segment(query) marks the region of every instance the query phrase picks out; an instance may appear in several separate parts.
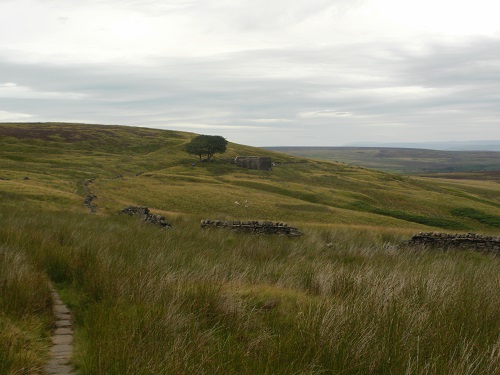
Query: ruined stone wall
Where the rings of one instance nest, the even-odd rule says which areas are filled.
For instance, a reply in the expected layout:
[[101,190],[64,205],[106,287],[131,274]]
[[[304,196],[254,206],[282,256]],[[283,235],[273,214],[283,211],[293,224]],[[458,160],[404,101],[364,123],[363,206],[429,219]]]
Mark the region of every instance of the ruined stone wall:
[[248,169],[263,170],[272,170],[272,162],[270,157],[245,156],[239,156],[234,159],[234,163],[240,166]]
[[146,222],[158,226],[165,228],[171,228],[171,225],[165,221],[165,217],[161,215],[155,214],[151,214],[147,207],[139,206],[128,206],[120,211],[121,214],[126,214],[132,216],[137,216],[142,218]]
[[232,221],[210,220],[201,220],[201,228],[222,228],[258,234],[269,234],[284,235],[293,237],[303,235],[297,228],[288,226],[287,224],[279,222],[255,221]]
[[500,237],[485,236],[472,233],[462,234],[450,234],[444,233],[422,232],[413,236],[408,243],[410,245],[423,245],[434,248],[440,248],[445,250],[452,249],[470,249],[483,252],[493,253],[498,256],[500,253]]
[[89,179],[84,182],[84,188],[87,194],[85,198],[84,199],[83,205],[87,207],[91,213],[96,213],[97,211],[97,207],[94,202],[95,199],[97,199],[97,195],[93,194],[91,190],[90,186],[94,181],[93,179]]

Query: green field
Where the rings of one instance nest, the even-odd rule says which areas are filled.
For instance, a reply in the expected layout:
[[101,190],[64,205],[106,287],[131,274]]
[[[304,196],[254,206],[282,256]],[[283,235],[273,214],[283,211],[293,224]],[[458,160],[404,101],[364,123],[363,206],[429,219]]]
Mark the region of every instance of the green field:
[[430,173],[437,173],[491,171],[500,171],[500,152],[494,151],[446,151],[404,148],[374,147],[270,147],[269,149],[297,156],[351,164],[398,174],[410,175]]
[[[48,280],[52,280],[75,316],[75,367],[80,374],[491,374],[498,369],[500,314],[498,258],[470,251],[446,252],[409,249],[398,245],[417,231],[474,232],[497,235],[500,231],[500,186],[496,178],[485,181],[404,177],[351,165],[303,158],[230,143],[227,152],[209,163],[201,163],[181,150],[195,134],[144,128],[51,123],[47,124],[0,124],[0,374],[39,373],[49,353],[51,320]],[[257,236],[217,230],[200,230],[199,223],[203,218],[284,221],[305,233],[299,238]],[[126,205],[143,205],[165,216],[174,229],[162,230],[133,218],[116,214]],[[272,171],[246,170],[229,162],[237,155],[270,156],[276,165]],[[91,214],[82,203],[89,189],[96,197],[97,214]]]

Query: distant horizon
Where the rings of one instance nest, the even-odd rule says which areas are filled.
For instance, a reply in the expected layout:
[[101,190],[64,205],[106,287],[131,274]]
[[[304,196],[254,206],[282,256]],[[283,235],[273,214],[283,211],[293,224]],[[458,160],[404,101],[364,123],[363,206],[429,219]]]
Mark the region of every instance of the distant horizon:
[[462,141],[449,141],[409,142],[405,141],[399,142],[353,142],[348,144],[338,145],[326,145],[312,146],[296,145],[262,146],[262,148],[270,149],[277,148],[293,148],[316,149],[341,148],[390,148],[413,149],[417,149],[421,150],[425,149],[443,151],[475,151],[500,152],[500,139],[498,140],[484,140]]
[[[500,139],[496,140],[475,140],[459,141],[455,140],[445,141],[423,141],[419,142],[399,141],[392,142],[374,141],[370,142],[364,141],[356,141],[345,144],[315,145],[301,145],[297,144],[281,145],[256,145],[234,141],[234,140],[227,138],[229,142],[237,143],[260,148],[277,148],[281,147],[311,148],[330,148],[353,147],[376,147],[399,148],[410,148],[439,150],[446,151],[454,151],[455,149],[444,146],[457,146],[457,151],[500,151]],[[0,125],[5,124],[60,124],[65,124],[70,125],[74,124],[83,125],[110,126],[139,127],[153,129],[171,131],[187,131],[173,128],[157,127],[141,125],[107,124],[100,123],[78,122],[50,121],[39,121],[35,122],[27,121],[9,121],[11,122],[0,121]],[[471,147],[475,145],[490,146],[490,148],[484,149],[469,149],[465,146]],[[205,134],[202,132],[192,132],[198,134]],[[435,148],[429,147],[434,145]],[[422,147],[427,145],[428,147]],[[461,144],[463,147],[459,147]]]
[[407,141],[393,142],[384,142],[380,141],[366,142],[354,142],[346,144],[338,145],[320,145],[316,146],[290,145],[283,145],[263,146],[266,147],[296,147],[317,148],[340,147],[392,147],[392,145],[407,145],[407,147],[401,147],[404,148],[410,148],[410,145],[425,144],[431,145],[432,144],[438,145],[443,144],[454,144],[458,145],[462,144],[469,145],[496,145],[500,146],[500,139],[498,140],[483,140],[461,141],[431,141],[411,142]]

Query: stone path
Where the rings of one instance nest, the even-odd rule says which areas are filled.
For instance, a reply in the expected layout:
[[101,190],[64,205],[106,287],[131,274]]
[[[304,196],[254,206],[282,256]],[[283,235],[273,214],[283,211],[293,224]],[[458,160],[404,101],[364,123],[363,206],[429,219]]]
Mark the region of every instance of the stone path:
[[50,359],[45,368],[45,373],[48,375],[74,375],[75,373],[70,363],[73,351],[73,326],[71,313],[65,304],[61,300],[57,292],[50,283],[50,285],[53,303],[53,311],[56,318],[55,327],[52,337],[52,346],[50,350]]

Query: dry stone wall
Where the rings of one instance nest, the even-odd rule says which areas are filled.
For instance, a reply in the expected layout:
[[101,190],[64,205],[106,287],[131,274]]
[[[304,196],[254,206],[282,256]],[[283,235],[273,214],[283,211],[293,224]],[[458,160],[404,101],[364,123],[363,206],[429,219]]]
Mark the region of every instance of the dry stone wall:
[[444,250],[453,249],[470,249],[483,252],[492,253],[496,255],[500,255],[500,237],[486,236],[472,233],[462,234],[432,233],[434,232],[422,232],[415,235],[408,241],[408,245],[423,245],[428,247],[444,249]]
[[146,222],[158,226],[165,228],[171,228],[171,225],[165,221],[165,217],[161,215],[156,214],[152,214],[147,207],[139,206],[128,206],[120,211],[121,214],[126,214],[132,216],[137,216],[142,218]]
[[232,221],[210,220],[201,220],[201,228],[222,228],[258,234],[267,234],[284,235],[292,237],[303,235],[297,228],[288,226],[287,224],[279,222],[257,221]]

